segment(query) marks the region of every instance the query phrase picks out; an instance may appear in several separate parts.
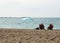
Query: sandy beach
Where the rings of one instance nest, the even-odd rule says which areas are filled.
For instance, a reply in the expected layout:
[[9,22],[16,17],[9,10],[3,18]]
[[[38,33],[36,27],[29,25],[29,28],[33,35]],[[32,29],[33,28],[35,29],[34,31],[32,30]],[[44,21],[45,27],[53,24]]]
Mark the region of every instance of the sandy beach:
[[0,43],[60,43],[60,30],[40,30],[28,29],[0,29]]

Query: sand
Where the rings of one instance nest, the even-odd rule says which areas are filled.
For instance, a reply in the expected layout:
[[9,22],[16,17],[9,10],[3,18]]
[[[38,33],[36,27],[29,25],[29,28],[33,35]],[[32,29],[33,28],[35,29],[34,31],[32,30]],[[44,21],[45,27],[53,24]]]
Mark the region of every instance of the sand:
[[29,30],[25,29],[0,29],[0,43],[60,43],[60,30],[37,30],[29,29],[31,30],[27,29]]

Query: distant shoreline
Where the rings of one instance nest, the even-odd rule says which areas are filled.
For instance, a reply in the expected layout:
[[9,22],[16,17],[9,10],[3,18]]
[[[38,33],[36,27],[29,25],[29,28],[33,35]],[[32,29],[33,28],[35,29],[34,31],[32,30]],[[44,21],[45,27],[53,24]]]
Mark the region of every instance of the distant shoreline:
[[[23,28],[0,28],[0,30],[37,30],[34,28],[35,29]],[[52,29],[55,30],[60,30],[60,29]],[[46,28],[45,30],[47,30]]]

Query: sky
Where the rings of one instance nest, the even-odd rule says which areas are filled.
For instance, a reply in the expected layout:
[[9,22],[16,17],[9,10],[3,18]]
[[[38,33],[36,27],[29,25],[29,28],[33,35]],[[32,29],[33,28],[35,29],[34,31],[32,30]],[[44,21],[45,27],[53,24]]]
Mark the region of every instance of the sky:
[[0,17],[60,17],[60,0],[0,0]]

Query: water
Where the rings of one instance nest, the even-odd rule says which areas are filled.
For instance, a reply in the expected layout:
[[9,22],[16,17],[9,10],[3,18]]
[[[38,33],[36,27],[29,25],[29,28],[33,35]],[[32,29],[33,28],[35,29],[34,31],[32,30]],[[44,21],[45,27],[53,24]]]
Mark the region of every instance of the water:
[[42,23],[44,24],[46,29],[48,29],[46,28],[50,25],[48,24],[53,24],[54,25],[54,29],[60,29],[60,18],[36,18],[24,17],[19,18],[21,17],[0,17],[0,28],[14,28],[27,29],[33,29],[37,27],[38,27],[39,24]]

